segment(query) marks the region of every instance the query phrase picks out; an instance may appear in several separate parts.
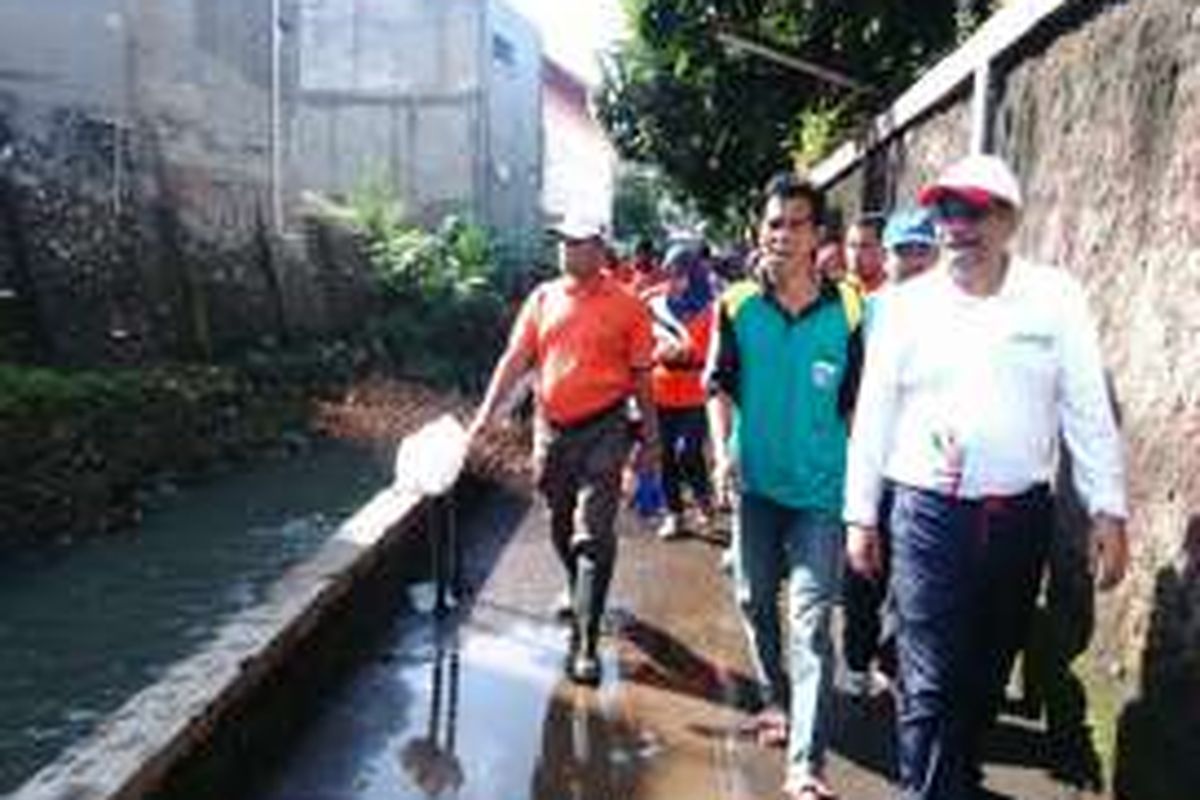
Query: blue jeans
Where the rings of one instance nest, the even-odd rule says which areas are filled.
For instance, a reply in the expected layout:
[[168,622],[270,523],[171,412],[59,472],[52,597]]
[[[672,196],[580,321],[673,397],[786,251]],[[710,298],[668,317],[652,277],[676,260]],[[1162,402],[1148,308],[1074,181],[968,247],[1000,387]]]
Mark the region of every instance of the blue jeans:
[[892,586],[899,623],[897,637],[901,694],[898,722],[899,780],[904,800],[959,800],[972,797],[982,779],[981,743],[998,710],[1009,672],[1028,631],[1045,561],[1053,518],[1049,490],[1042,485],[1015,497],[979,501],[950,498],[928,491],[896,485],[891,517],[892,553]]
[[[743,494],[740,501],[733,545],[736,598],[745,623],[757,674],[763,684],[764,702],[789,709],[788,780],[808,777],[822,770],[830,735],[830,697],[833,660],[830,626],[831,608],[838,594],[844,544],[844,531],[836,514],[788,508],[759,495]],[[780,585],[787,578],[787,609],[790,633],[786,663],[782,651],[778,600]]]

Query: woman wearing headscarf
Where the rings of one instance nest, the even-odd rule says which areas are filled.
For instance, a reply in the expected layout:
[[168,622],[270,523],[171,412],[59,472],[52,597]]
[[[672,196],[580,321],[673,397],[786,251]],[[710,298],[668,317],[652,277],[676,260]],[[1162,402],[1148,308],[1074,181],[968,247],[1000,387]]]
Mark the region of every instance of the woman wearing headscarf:
[[705,411],[706,393],[701,379],[708,350],[713,317],[714,294],[709,264],[702,248],[696,245],[675,245],[668,252],[663,265],[667,280],[661,288],[647,297],[653,320],[655,344],[652,380],[653,395],[660,422],[663,488],[668,512],[658,532],[661,538],[674,538],[684,531],[684,488],[690,488],[705,527],[711,523],[711,491],[705,457],[707,426]]

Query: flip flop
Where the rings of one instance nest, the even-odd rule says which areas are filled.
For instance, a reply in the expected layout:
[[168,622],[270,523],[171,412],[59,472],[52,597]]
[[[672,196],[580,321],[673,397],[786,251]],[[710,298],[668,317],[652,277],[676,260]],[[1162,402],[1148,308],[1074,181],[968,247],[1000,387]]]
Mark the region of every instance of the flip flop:
[[795,788],[784,788],[784,800],[837,800],[837,795],[823,782],[815,778],[808,778]]
[[785,723],[781,725],[771,725],[760,728],[757,732],[757,743],[761,746],[767,748],[777,748],[784,747],[788,740],[788,725]]
[[754,737],[759,745],[765,747],[780,747],[786,744],[789,724],[786,715],[780,710],[776,708],[767,708],[758,713],[739,728],[740,733]]

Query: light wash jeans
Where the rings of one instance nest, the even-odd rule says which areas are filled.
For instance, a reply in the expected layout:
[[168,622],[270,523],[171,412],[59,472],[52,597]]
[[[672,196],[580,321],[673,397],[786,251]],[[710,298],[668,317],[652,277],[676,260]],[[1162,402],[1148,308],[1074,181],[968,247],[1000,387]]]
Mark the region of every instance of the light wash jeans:
[[[740,500],[734,535],[734,576],[737,601],[743,616],[758,677],[762,685],[764,702],[789,709],[790,723],[787,759],[787,781],[797,781],[822,772],[830,736],[830,697],[834,664],[830,627],[831,610],[838,594],[843,560],[844,528],[835,514],[788,508],[759,495],[743,494]],[[787,661],[783,656],[778,601],[780,584],[787,579],[787,608],[789,635]]]

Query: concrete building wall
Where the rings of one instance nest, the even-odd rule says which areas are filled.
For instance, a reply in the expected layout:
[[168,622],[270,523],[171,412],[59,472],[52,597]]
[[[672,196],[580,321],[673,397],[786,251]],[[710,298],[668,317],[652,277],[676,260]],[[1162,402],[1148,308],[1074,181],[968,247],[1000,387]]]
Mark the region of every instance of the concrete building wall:
[[603,129],[591,113],[586,85],[552,62],[546,62],[543,75],[544,109],[543,122],[546,147],[543,210],[548,217],[578,216],[611,225],[613,196],[615,190],[616,154]]
[[314,262],[281,245],[282,215],[295,188],[285,172],[290,150],[286,124],[296,92],[296,0],[58,0],[51,4],[5,3],[0,6],[0,284],[8,288],[0,314],[40,344],[33,356],[66,363],[130,362],[167,356],[205,356],[258,340],[271,341],[340,327],[361,316],[361,303],[344,304],[345,317],[332,314],[325,300],[326,277]]
[[415,215],[430,219],[456,203],[475,213],[482,213],[474,157],[481,135],[482,66],[479,52],[484,20],[478,0],[452,0],[436,3],[413,0],[367,5],[349,0],[301,0],[300,106],[295,120],[296,168],[302,187],[344,195],[372,183],[389,185]]
[[[22,111],[57,108],[70,105],[87,112],[114,115],[126,100],[123,90],[126,64],[124,43],[129,31],[124,12],[125,0],[58,0],[54,4],[58,23],[53,31],[48,28],[46,7],[42,4],[6,2],[1,12],[4,24],[0,26],[0,89],[11,114],[18,103]],[[29,121],[29,116],[21,116],[21,122]]]
[[53,5],[9,3],[0,8],[0,117],[10,149],[0,177],[4,182],[0,246],[23,313],[53,356],[71,361],[126,360],[191,349],[207,352],[231,339],[262,336],[280,315],[281,280],[264,272],[259,228],[270,224],[271,152],[270,100],[271,48],[265,45],[271,1],[127,0],[58,0]]
[[498,0],[406,0],[370,5],[345,0],[301,0],[300,106],[295,118],[296,166],[302,187],[344,195],[371,183],[390,185],[403,200],[408,214],[429,223],[447,213],[466,212],[500,230],[532,226],[536,221],[540,156],[537,68],[542,47],[533,26]]
[[487,115],[483,174],[486,190],[487,218],[496,229],[509,237],[534,230],[539,226],[539,200],[542,188],[542,155],[543,151],[541,78],[542,48],[537,31],[528,21],[502,2],[490,2],[488,9],[487,40],[484,45],[487,62]]
[[[460,211],[502,230],[536,229],[540,181],[539,41],[531,26],[498,0],[392,0],[375,4],[342,0],[59,0],[43,3],[0,2],[0,353],[14,357],[40,341],[37,358],[78,363],[133,362],[170,355],[203,357],[255,341],[268,342],[352,326],[371,297],[361,270],[327,263],[301,236],[305,189],[345,195],[371,182],[393,187],[416,219],[427,223]],[[492,29],[513,48],[511,64],[496,63]]]
[[914,204],[917,191],[945,165],[963,153],[970,139],[970,107],[965,91],[959,91],[925,115],[920,124],[903,130],[874,150],[865,162],[842,178],[830,191],[831,202],[843,209],[847,222],[860,213],[888,210]]

